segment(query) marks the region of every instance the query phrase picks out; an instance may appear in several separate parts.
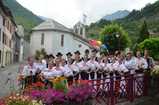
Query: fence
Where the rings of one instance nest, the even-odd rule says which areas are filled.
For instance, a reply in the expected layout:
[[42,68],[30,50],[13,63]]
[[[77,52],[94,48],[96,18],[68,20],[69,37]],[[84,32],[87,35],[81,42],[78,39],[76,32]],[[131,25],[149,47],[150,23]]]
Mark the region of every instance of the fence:
[[127,101],[133,102],[135,98],[142,97],[142,96],[146,96],[148,93],[148,83],[149,79],[148,75],[142,74],[138,74],[136,75],[118,76],[113,77],[113,76],[109,78],[100,79],[92,80],[89,82],[93,88],[94,96],[93,94],[94,100],[94,105],[115,105],[115,104]]
[[148,89],[150,85],[149,86],[150,80],[150,79],[149,75],[142,73],[141,74],[129,75],[116,76],[112,76],[105,78],[98,79],[86,80],[93,89],[93,105],[117,105],[115,104],[127,101],[133,102],[134,100],[135,99],[143,96],[147,96],[148,94]]

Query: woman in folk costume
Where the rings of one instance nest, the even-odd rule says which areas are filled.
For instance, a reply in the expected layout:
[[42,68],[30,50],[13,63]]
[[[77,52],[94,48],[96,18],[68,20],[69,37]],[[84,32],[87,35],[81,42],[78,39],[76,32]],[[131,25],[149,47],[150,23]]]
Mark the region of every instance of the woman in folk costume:
[[126,83],[125,82],[125,78],[124,74],[129,71],[128,70],[125,66],[124,64],[124,60],[121,54],[119,54],[121,55],[116,58],[117,59],[115,63],[114,62],[113,67],[115,71],[115,78],[116,76],[115,81],[115,92],[118,97],[119,93],[120,93],[124,94],[126,91],[126,89],[122,87],[125,87]]
[[21,75],[24,80],[25,78],[25,87],[30,84],[34,82],[35,82],[36,66],[35,68],[33,57],[29,57],[28,60],[28,64],[24,66],[23,70]]
[[40,73],[42,71],[46,68],[46,65],[42,63],[42,59],[36,57],[35,59],[35,63],[34,64],[36,68],[37,71],[38,69]]
[[148,68],[148,65],[146,61],[142,56],[141,58],[141,53],[142,52],[138,51],[136,53],[136,60],[137,68],[136,72],[137,74],[144,73],[142,72]]
[[137,95],[141,95],[143,93],[142,88],[141,90],[139,84],[143,83],[143,79],[144,73],[142,73],[146,70],[147,70],[148,65],[146,61],[142,56],[141,58],[141,53],[142,52],[138,51],[136,53],[136,58],[137,70],[135,71],[136,73],[135,78],[136,76],[135,87],[136,93]]
[[53,67],[53,76],[55,77],[59,77],[64,76],[64,67],[60,65],[63,63],[61,63],[62,59],[59,58],[59,57],[55,59],[55,67]]
[[48,68],[46,68],[41,72],[42,76],[46,79],[53,78],[53,74],[52,74],[54,65],[51,60],[48,64]]
[[66,56],[71,56],[69,57],[68,57],[67,62],[67,63],[64,67],[64,75],[67,79],[68,83],[69,86],[73,84],[73,71],[72,66],[71,66],[73,62],[72,55],[70,52],[66,54]]
[[130,50],[126,52],[126,58],[124,62],[125,67],[129,70],[129,72],[125,74],[126,85],[126,89],[128,96],[130,92],[129,90],[131,89],[132,85],[130,85],[134,83],[132,83],[133,81],[129,78],[132,77],[133,77],[135,73],[135,70],[137,70],[137,66],[135,58],[133,55],[132,50],[131,52]]
[[55,65],[55,58],[53,54],[50,54],[48,57],[48,63],[51,62]]
[[46,86],[51,86],[52,88],[52,83],[48,80],[53,78],[53,69],[54,65],[51,60],[48,64],[48,68],[45,68],[41,73],[42,80],[43,80]]
[[132,51],[127,51],[126,55],[126,59],[124,63],[124,64],[129,71],[130,74],[134,75],[135,74],[135,70],[137,70],[137,66],[135,57],[133,55]]
[[100,66],[98,62],[98,58],[96,57],[97,51],[98,50],[94,49],[93,48],[90,60],[87,62],[88,67],[89,65],[90,71],[89,69],[91,79],[95,79],[95,75],[96,71],[99,71],[97,70],[101,67]]

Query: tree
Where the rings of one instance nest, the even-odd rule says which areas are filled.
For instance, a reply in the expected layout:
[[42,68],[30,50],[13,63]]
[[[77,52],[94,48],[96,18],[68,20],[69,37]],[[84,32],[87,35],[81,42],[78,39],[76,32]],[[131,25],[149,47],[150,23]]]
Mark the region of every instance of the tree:
[[140,43],[139,42],[138,48],[142,50],[146,49],[150,51],[151,56],[155,58],[155,59],[159,59],[159,38],[149,38],[151,39],[147,39]]
[[130,46],[130,40],[127,33],[122,27],[117,24],[111,23],[113,24],[107,25],[102,29],[101,33],[100,38],[103,44],[104,44],[109,48],[107,49],[111,52],[114,52],[116,50],[123,50],[127,47]]
[[150,34],[149,33],[146,21],[144,19],[144,21],[139,32],[139,36],[137,42],[139,43],[145,40],[146,39],[148,39]]

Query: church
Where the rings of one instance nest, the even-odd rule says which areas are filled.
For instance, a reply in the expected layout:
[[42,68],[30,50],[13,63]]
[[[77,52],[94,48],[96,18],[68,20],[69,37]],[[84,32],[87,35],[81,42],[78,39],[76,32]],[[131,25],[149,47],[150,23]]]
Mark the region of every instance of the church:
[[[34,55],[38,49],[39,50],[40,50],[44,48],[47,53],[50,54],[57,54],[55,53],[60,52],[64,54],[65,54],[68,52],[74,52],[77,50],[79,50],[83,56],[85,49],[89,49],[93,48],[89,43],[85,36],[85,29],[84,25],[80,22],[79,22],[75,25],[73,30],[70,29],[61,24],[54,20],[50,19],[49,19],[45,21],[32,29],[31,37],[30,48],[30,55]],[[82,26],[84,27],[81,27]]]

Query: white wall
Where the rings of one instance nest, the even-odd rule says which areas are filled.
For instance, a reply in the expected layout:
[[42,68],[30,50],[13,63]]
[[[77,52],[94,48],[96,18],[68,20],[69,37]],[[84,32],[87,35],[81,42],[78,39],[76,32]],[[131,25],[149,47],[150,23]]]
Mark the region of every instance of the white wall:
[[[85,48],[86,49],[90,49],[89,48],[87,45],[83,44],[79,38],[75,37],[69,33],[54,31],[34,31],[31,36],[30,50],[30,54],[33,55],[35,54],[36,50],[40,50],[41,48],[45,48],[45,50],[46,50],[48,54],[49,54],[53,53],[52,54],[56,55],[57,52],[62,52],[60,53],[66,54],[68,52],[76,52],[74,51],[78,50],[82,53],[84,53]],[[45,39],[43,47],[41,44],[41,34],[43,33],[45,34],[45,38],[43,39]],[[62,48],[61,43],[61,35],[64,35],[64,45]],[[78,46],[81,45],[81,47]]]
[[1,59],[0,63],[0,67],[1,69],[2,59],[2,50],[3,52],[2,43],[2,36],[3,32],[2,34],[3,26],[3,19],[1,15],[0,13],[0,30],[1,28],[0,33],[0,46],[1,56],[0,54],[1,58],[0,61]]
[[3,19],[0,13],[0,30],[1,28],[0,35],[0,49],[2,49],[2,38],[3,32],[2,34],[3,26]]

